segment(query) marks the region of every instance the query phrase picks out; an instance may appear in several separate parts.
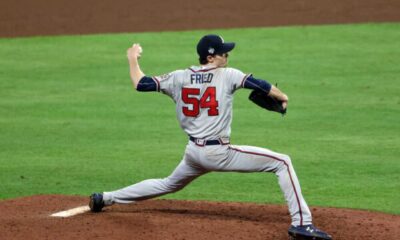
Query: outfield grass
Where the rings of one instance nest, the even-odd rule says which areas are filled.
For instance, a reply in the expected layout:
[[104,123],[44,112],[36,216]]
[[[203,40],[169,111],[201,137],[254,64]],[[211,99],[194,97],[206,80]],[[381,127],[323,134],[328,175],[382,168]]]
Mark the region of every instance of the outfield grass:
[[[0,199],[37,194],[72,194],[87,195],[94,191],[113,190],[147,178],[166,177],[182,158],[187,138],[180,129],[176,120],[173,102],[163,94],[134,92],[130,84],[125,50],[134,42],[140,42],[144,49],[141,68],[149,75],[156,75],[198,63],[194,47],[200,37],[209,31],[176,32],[6,39],[0,40]],[[236,41],[237,47],[230,56],[230,65],[278,84],[290,97],[288,116],[284,117],[261,110],[247,100],[248,90],[236,92],[232,130],[232,143],[261,146],[291,155],[307,201],[311,206],[329,206],[368,209],[400,214],[400,165],[399,161],[400,129],[400,24],[361,24],[322,26],[215,30],[210,32],[222,34],[227,41]],[[202,177],[180,192],[165,197],[175,199],[194,199],[283,203],[284,199],[273,174],[213,173]]]

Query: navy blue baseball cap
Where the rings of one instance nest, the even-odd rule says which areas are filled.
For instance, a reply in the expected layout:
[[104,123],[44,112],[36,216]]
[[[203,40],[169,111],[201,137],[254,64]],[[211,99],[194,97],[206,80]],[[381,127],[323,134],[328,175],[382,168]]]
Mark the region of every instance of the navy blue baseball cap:
[[221,54],[226,53],[230,51],[235,47],[235,43],[231,42],[227,43],[225,43],[223,38],[222,37],[218,35],[211,34],[209,35],[203,36],[200,40],[197,45],[197,52],[200,58],[205,58],[209,55]]

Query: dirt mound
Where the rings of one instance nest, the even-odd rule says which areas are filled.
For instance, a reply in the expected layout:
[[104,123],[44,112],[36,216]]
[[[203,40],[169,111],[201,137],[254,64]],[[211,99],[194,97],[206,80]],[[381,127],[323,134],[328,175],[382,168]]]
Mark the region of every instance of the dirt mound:
[[77,0],[1,0],[0,5],[0,37],[28,36],[37,35],[54,35],[100,33],[180,30],[258,26],[318,24],[339,23],[400,21],[400,1],[396,0],[297,0],[271,0],[267,1],[253,0],[221,0],[217,1],[211,0],[198,1],[194,0],[170,0],[166,1],[156,0],[143,1],[135,0],[87,0],[83,1]]
[[[286,206],[242,203],[163,200],[150,200],[128,205],[115,205],[98,214],[89,212],[68,218],[61,218],[49,217],[53,213],[88,204],[88,198],[76,196],[52,196],[36,196],[0,201],[0,239],[94,239],[174,239],[186,239],[190,240],[205,239],[219,239],[223,240],[246,239],[274,240],[287,239],[287,231],[290,221]],[[315,224],[332,234],[336,240],[376,239],[395,240],[400,236],[400,216],[365,211],[329,208],[312,208]]]

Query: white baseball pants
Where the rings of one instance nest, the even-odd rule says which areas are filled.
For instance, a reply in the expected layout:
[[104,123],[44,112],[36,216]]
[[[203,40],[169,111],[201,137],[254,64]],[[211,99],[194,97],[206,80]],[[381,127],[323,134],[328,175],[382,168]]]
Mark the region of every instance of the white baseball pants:
[[263,148],[249,146],[221,145],[199,146],[189,140],[183,159],[170,176],[162,179],[152,179],[146,180],[116,191],[110,192],[104,192],[103,199],[106,205],[110,205],[114,203],[129,203],[152,198],[177,191],[183,188],[193,180],[198,177],[210,171],[229,172],[272,172],[277,175],[279,184],[282,191],[287,202],[292,221],[292,225],[296,226],[301,225],[311,224],[312,220],[311,213],[302,195],[300,185],[289,156],[271,151]]

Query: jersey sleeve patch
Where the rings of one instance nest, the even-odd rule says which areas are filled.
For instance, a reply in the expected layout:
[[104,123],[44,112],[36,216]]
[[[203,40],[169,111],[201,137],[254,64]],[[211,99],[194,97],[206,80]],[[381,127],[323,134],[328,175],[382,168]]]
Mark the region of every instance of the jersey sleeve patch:
[[177,89],[179,89],[176,86],[177,84],[175,80],[177,79],[177,75],[179,75],[179,71],[178,70],[173,72],[157,76],[154,76],[153,79],[157,82],[158,86],[158,91],[167,95],[173,98],[176,94]]
[[161,75],[153,77],[156,78],[159,82],[162,81],[169,79],[172,75],[171,73],[168,73],[166,74]]

